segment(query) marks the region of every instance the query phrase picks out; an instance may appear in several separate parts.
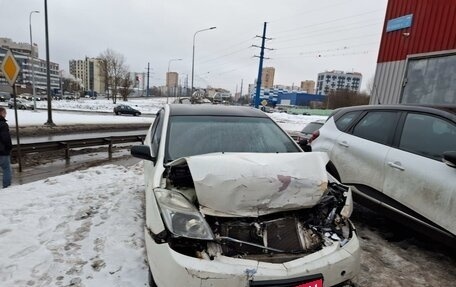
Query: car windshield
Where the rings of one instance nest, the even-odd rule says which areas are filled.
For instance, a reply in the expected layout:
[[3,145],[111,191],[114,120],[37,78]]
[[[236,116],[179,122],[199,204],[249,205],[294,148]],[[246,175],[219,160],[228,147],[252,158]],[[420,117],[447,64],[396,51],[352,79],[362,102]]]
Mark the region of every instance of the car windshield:
[[301,132],[306,134],[310,134],[319,129],[323,124],[324,123],[320,123],[312,122],[305,126]]
[[168,131],[168,138],[165,159],[168,162],[182,157],[217,152],[247,152],[270,153],[276,153],[299,152],[299,150],[292,140],[269,118],[241,117],[217,116],[171,116]]

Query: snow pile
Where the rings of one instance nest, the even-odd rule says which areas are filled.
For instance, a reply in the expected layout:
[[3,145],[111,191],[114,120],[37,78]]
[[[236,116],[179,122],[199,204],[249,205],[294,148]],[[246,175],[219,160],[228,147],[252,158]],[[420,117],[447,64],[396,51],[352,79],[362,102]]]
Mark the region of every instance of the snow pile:
[[[112,100],[102,99],[93,100],[85,98],[81,98],[77,100],[68,100],[52,101],[52,108],[61,110],[86,111],[107,112],[112,113],[114,107],[120,104],[128,105],[134,108],[139,110],[142,114],[156,114],[160,108],[164,106],[167,102],[167,98],[159,98],[137,99],[130,99],[126,102],[118,99],[116,104],[113,104]],[[43,101],[40,101],[36,103],[38,108],[47,108],[47,102]],[[175,98],[169,98],[169,103],[173,102]]]
[[[113,114],[102,115],[98,114],[91,114],[63,112],[53,111],[52,114],[53,122],[57,125],[91,124],[127,124],[134,123],[138,124],[143,123],[152,123],[154,119],[150,117],[117,116]],[[47,111],[43,110],[33,111],[18,110],[18,116],[19,126],[21,127],[25,126],[42,125],[47,121]],[[15,127],[15,119],[14,110],[8,110],[7,116],[6,118],[10,127]]]
[[2,287],[12,286],[145,286],[147,281],[147,269],[143,236],[144,216],[144,189],[142,171],[142,166],[139,164],[129,169],[113,165],[94,168],[6,189],[0,192],[0,280]]

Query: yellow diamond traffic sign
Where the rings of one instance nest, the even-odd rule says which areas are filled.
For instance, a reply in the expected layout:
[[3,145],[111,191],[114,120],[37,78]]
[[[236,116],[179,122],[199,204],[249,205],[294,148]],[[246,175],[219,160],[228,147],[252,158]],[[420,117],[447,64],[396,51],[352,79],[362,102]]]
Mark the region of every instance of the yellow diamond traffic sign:
[[268,104],[268,101],[264,99],[261,103],[264,107],[265,106]]
[[2,62],[1,67],[1,72],[2,70],[4,76],[11,86],[14,86],[15,83],[17,78],[20,71],[20,67],[14,57],[10,50],[8,50]]

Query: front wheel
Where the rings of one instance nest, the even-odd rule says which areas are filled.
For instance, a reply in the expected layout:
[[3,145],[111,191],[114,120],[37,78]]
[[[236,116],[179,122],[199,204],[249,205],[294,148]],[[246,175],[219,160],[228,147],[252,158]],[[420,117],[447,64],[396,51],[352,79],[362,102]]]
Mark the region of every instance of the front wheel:
[[148,278],[149,286],[152,287],[157,287],[157,286],[154,280],[151,272],[149,268],[148,271],[149,269],[148,274]]
[[139,113],[134,113],[134,116],[139,116]]

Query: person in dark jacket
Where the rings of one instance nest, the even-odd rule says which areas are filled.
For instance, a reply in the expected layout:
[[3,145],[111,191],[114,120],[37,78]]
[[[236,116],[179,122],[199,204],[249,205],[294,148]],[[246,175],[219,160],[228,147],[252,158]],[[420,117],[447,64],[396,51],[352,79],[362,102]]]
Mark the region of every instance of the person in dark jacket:
[[12,143],[8,125],[5,118],[7,113],[6,109],[4,107],[0,107],[0,166],[3,171],[3,189],[11,185],[12,172],[11,170],[10,155],[12,148]]

